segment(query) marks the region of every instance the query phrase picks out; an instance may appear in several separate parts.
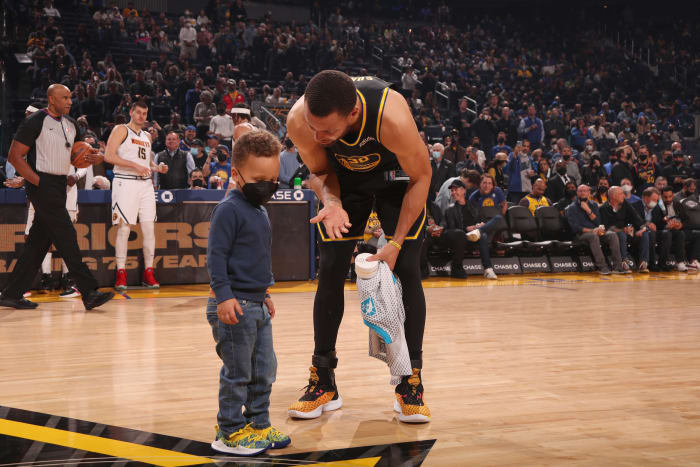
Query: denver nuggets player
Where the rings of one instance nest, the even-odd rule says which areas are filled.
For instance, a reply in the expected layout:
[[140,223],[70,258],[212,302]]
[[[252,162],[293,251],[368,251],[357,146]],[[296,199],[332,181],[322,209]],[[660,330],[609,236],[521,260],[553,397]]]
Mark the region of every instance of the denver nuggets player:
[[356,241],[361,239],[373,205],[389,242],[372,259],[385,261],[397,274],[403,284],[403,300],[406,312],[405,331],[413,371],[412,375],[404,377],[395,390],[394,408],[402,422],[428,422],[431,415],[423,399],[422,369],[422,345],[426,311],[419,262],[425,215],[425,207],[431,176],[431,169],[426,146],[421,139],[406,101],[399,93],[389,89],[389,84],[374,77],[351,78],[340,71],[325,70],[311,79],[302,98],[291,109],[287,119],[288,134],[310,172],[310,184],[324,206],[314,219],[321,237],[319,282],[313,309],[315,346],[307,391],[289,410],[289,415],[298,418],[317,418],[325,411],[337,409],[342,405],[334,375],[337,360],[335,350],[337,335],[344,310],[343,285]]
[[107,143],[104,160],[114,165],[114,178],[112,186],[112,223],[118,226],[115,248],[117,271],[115,290],[127,290],[125,269],[128,238],[132,226],[139,222],[141,226],[143,241],[144,271],[142,285],[151,288],[159,288],[159,284],[154,277],[153,264],[155,246],[154,223],[156,219],[156,210],[155,195],[151,176],[152,172],[167,173],[167,165],[158,166],[153,163],[151,155],[151,143],[150,135],[142,129],[148,115],[148,105],[141,101],[132,104],[130,111],[131,120],[128,124],[116,126],[113,130]]

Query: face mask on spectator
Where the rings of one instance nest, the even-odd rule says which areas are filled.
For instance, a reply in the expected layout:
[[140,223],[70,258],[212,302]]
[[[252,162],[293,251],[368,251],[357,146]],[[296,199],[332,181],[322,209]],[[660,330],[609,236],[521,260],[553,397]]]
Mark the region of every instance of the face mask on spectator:
[[607,192],[608,188],[606,186],[602,185],[598,187],[598,192],[601,194],[603,194]]
[[192,182],[192,186],[195,187],[199,187],[203,188],[204,186],[204,181],[201,179],[194,179]]
[[225,153],[221,153],[217,154],[217,156],[218,162],[222,164],[226,162],[227,158],[227,155]]
[[653,209],[657,206],[657,202],[650,201],[648,204],[649,209]]
[[594,148],[593,149],[593,145],[586,145],[586,150],[590,152],[592,152]]
[[197,148],[191,148],[190,151],[193,156],[197,156],[199,151],[199,149]]
[[565,154],[567,155],[564,155],[562,156],[565,161],[567,161],[571,159],[571,155]]
[[505,138],[501,137],[499,137],[497,141],[500,144],[504,144],[505,142]]
[[432,157],[435,159],[439,159],[441,157],[441,153],[438,151],[432,151]]
[[250,183],[245,181],[242,176],[241,177],[245,183],[241,189],[243,193],[250,203],[256,207],[267,203],[279,187],[279,182],[265,181],[259,181]]
[[567,190],[566,193],[566,197],[570,199],[571,198],[575,197],[577,192],[575,191],[577,190]]
[[567,170],[566,167],[558,167],[557,169],[557,173],[562,176],[566,174]]
[[624,185],[620,188],[626,193],[631,193],[632,191],[632,186],[630,185]]
[[646,154],[640,154],[639,156],[639,160],[643,162],[647,160],[648,155]]

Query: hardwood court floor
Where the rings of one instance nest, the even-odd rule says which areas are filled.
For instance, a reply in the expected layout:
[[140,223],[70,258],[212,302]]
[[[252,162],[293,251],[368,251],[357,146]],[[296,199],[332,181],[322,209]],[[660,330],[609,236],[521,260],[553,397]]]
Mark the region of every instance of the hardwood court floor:
[[[313,284],[282,284],[273,295],[278,312],[273,324],[279,369],[271,400],[272,423],[292,436],[292,446],[278,454],[431,439],[437,439],[424,464],[433,466],[494,465],[700,465],[700,276],[669,274],[600,280],[596,275],[503,276],[499,282],[432,280],[425,282],[428,314],[424,348],[425,397],[433,414],[432,424],[400,425],[392,412],[393,391],[385,365],[367,357],[367,331],[359,316],[359,301],[354,290],[346,290],[346,315],[339,334],[337,380],[345,403],[342,409],[310,421],[294,421],[286,417],[286,409],[306,383],[312,347],[311,306],[314,292],[278,293],[313,289]],[[163,289],[156,296],[181,295],[177,297],[115,300],[97,312],[84,312],[78,300],[45,303],[34,311],[0,310],[0,400],[2,405],[210,442],[216,417],[219,363],[204,312],[203,286]],[[129,296],[154,296],[151,292],[132,291]]]

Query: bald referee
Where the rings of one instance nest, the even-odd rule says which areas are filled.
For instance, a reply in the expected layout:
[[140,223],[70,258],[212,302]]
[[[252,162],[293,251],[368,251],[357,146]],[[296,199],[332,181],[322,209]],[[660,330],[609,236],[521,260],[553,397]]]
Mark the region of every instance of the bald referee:
[[[78,125],[67,116],[71,107],[71,94],[69,88],[55,83],[48,88],[48,108],[37,111],[22,122],[11,144],[8,159],[25,180],[27,194],[35,209],[35,219],[28,235],[24,250],[0,295],[0,306],[22,309],[33,309],[39,305],[23,298],[23,294],[30,288],[43,259],[53,243],[67,265],[70,274],[81,294],[85,308],[89,310],[104,304],[115,295],[111,292],[99,292],[97,282],[83,262],[78,246],[76,233],[66,208],[66,194],[67,178],[71,165],[70,158],[72,145],[78,138]],[[94,150],[87,158],[93,164],[101,159]]]

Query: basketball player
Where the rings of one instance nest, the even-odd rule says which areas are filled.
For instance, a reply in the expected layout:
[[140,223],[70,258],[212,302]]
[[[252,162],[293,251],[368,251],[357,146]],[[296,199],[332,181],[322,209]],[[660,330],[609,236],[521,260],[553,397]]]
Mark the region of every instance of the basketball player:
[[149,110],[146,103],[139,101],[132,104],[130,111],[130,120],[128,124],[115,126],[108,140],[105,155],[105,161],[114,165],[114,178],[112,186],[112,220],[114,225],[119,225],[116,238],[115,251],[117,270],[115,290],[127,290],[125,269],[128,239],[131,229],[138,221],[141,226],[143,241],[144,271],[142,285],[148,288],[159,288],[160,284],[154,278],[153,264],[155,245],[154,224],[156,217],[155,195],[151,176],[152,172],[167,173],[169,167],[164,164],[158,166],[153,163],[151,155],[151,137],[143,128]]
[[309,382],[305,394],[289,408],[290,417],[317,418],[325,411],[334,410],[342,405],[334,375],[337,362],[335,345],[344,310],[344,283],[356,241],[362,239],[367,220],[374,205],[388,242],[372,259],[385,261],[401,280],[406,313],[405,332],[413,370],[395,389],[395,409],[403,422],[428,422],[431,414],[423,399],[422,369],[422,344],[425,321],[425,300],[421,283],[420,254],[426,202],[431,176],[431,169],[426,146],[421,139],[405,99],[385,82],[374,77],[351,78],[340,71],[326,70],[311,78],[304,94],[290,111],[287,120],[288,133],[310,171],[309,183],[324,206],[310,222],[317,224],[321,240],[319,282],[313,309],[315,346]]
[[256,129],[251,122],[251,110],[244,104],[236,104],[231,110],[231,115],[235,126],[234,127],[233,141],[234,141],[244,134]]

